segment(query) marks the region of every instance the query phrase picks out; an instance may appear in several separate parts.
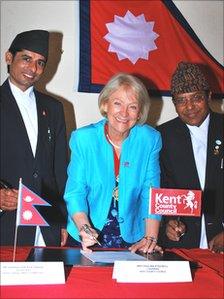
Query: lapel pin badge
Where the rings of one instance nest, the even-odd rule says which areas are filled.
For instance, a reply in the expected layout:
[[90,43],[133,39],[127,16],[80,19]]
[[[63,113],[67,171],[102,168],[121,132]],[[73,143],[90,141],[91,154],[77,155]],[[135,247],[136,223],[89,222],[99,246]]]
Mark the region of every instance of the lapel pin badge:
[[221,141],[217,139],[215,142],[216,146],[215,144],[214,149],[213,151],[214,155],[219,155],[219,151],[220,145],[223,143]]
[[51,131],[49,127],[48,128],[47,132],[48,134],[48,140],[50,143],[52,138],[51,135]]

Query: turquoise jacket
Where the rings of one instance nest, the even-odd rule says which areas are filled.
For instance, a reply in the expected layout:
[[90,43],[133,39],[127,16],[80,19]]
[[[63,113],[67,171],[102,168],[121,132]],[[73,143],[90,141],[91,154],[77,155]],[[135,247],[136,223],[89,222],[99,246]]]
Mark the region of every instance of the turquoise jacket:
[[[96,229],[101,230],[106,222],[111,203],[113,190],[115,183],[113,148],[106,138],[104,132],[105,118],[97,123],[86,126],[73,131],[70,139],[71,159],[68,168],[68,178],[65,190],[64,198],[66,202],[69,215],[67,230],[74,239],[79,240],[79,234],[71,216],[78,212],[83,212],[88,215],[93,225]],[[134,243],[144,237],[145,233],[145,218],[151,218],[160,220],[161,216],[149,214],[149,191],[150,187],[159,187],[160,181],[159,152],[161,148],[161,137],[159,132],[153,128],[147,125],[136,125],[131,129],[128,137],[123,141],[120,159],[119,184],[119,196],[118,207],[119,211],[121,236],[127,243]]]

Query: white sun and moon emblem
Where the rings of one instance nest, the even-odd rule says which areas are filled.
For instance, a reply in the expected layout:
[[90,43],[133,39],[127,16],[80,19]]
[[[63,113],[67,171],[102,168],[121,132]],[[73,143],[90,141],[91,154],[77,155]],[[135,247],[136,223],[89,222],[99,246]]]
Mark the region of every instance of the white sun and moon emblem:
[[[28,210],[25,210],[22,215],[23,219],[28,221],[32,219],[33,215],[32,211]],[[33,201],[33,198],[31,196],[27,196],[24,198],[24,202],[25,200],[27,203],[31,203],[29,202]]]
[[149,56],[149,52],[158,49],[154,41],[159,35],[153,31],[155,21],[149,22],[146,21],[144,14],[138,16],[134,16],[130,11],[127,11],[124,17],[114,15],[114,22],[108,23],[106,25],[108,32],[104,37],[110,44],[108,50],[110,52],[115,52],[117,55],[119,60],[129,59],[133,65],[141,58],[147,60]]

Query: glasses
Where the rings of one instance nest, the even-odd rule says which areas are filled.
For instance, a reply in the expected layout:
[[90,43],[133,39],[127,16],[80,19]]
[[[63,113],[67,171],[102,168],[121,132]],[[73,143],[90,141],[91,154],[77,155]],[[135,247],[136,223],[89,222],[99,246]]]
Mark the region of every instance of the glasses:
[[197,93],[191,96],[185,97],[181,97],[174,99],[173,100],[174,104],[177,106],[186,106],[186,104],[190,101],[191,104],[196,104],[200,103],[206,99],[207,97],[208,96],[204,93]]

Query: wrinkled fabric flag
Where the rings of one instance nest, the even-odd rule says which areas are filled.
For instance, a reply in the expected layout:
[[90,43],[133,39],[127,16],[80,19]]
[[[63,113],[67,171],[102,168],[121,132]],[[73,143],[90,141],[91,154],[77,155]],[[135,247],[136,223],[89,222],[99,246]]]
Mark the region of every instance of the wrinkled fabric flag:
[[170,83],[171,77],[179,62],[184,61],[196,63],[200,64],[206,73],[214,96],[218,98],[222,97],[224,92],[223,73],[224,69],[206,49],[178,9],[171,0],[167,1],[148,1],[139,0],[135,1],[109,0],[106,1],[102,0],[94,1],[90,0],[80,1],[80,73],[78,90],[84,92],[100,92],[103,87],[110,78],[115,74],[119,72],[126,72],[136,75],[141,78],[149,90],[149,94],[160,95],[170,95]]

